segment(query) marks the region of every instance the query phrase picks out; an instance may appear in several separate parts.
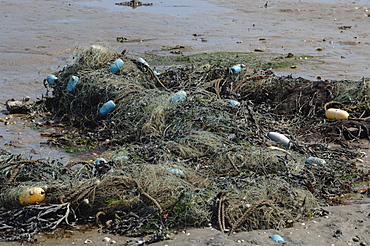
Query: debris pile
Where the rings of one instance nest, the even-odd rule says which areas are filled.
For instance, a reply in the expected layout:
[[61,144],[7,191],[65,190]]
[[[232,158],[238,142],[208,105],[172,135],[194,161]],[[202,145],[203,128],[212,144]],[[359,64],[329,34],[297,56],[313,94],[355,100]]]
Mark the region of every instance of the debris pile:
[[[43,204],[58,207],[66,203],[76,216],[78,222],[91,218],[107,232],[124,235],[152,234],[151,242],[165,239],[167,230],[171,228],[199,227],[211,223],[223,232],[288,227],[299,219],[315,214],[320,207],[344,202],[342,198],[343,194],[357,192],[354,184],[368,179],[368,175],[355,167],[355,160],[360,154],[345,142],[349,139],[369,138],[368,105],[369,86],[367,81],[311,81],[290,76],[278,77],[270,70],[252,68],[244,61],[235,60],[233,64],[214,64],[198,67],[190,65],[163,67],[159,72],[142,58],[130,56],[125,52],[120,54],[105,47],[94,45],[78,52],[73,61],[54,75],[52,83],[46,83],[47,95],[43,102],[45,108],[50,114],[42,126],[69,129],[67,133],[56,135],[49,141],[50,145],[66,148],[84,148],[105,150],[96,162],[79,161],[68,163],[23,160],[21,157],[1,158],[0,175],[2,185],[1,200],[5,213],[12,209],[38,209],[42,204],[21,206],[9,191],[31,186],[44,187],[46,194]],[[349,112],[350,118],[343,120],[330,120],[325,117],[326,105]],[[329,143],[339,143],[348,148],[329,148]],[[50,224],[51,230],[56,224]]]

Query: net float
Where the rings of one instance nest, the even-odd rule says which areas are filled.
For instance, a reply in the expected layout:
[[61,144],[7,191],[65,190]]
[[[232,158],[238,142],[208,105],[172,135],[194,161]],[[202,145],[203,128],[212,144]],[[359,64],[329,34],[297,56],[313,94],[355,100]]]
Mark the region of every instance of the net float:
[[288,147],[289,148],[292,144],[288,138],[284,135],[276,132],[269,132],[268,135],[268,137],[276,142],[280,143],[281,144],[285,147]]
[[56,84],[56,80],[58,79],[55,75],[51,74],[48,74],[46,79],[50,85],[55,85]]
[[305,162],[306,164],[313,165],[321,167],[325,166],[326,162],[326,161],[320,158],[314,157],[310,157],[308,158],[307,158]]
[[102,115],[106,115],[117,106],[116,105],[111,99],[110,101],[106,102],[100,109],[99,111]]
[[187,95],[187,93],[183,90],[181,90],[177,92],[170,98],[170,102],[175,103],[181,102],[182,101],[186,99]]
[[241,72],[241,71],[245,69],[245,65],[243,64],[238,64],[233,66],[232,65],[231,70],[233,74],[237,74]]
[[107,163],[107,161],[103,158],[98,158],[95,162],[96,165],[102,165]]
[[149,66],[149,65],[144,59],[140,57],[140,58],[137,59],[137,61],[147,66]]
[[349,115],[349,113],[345,111],[340,109],[331,108],[326,110],[326,117],[329,119],[335,120],[339,120],[348,119]]
[[272,239],[276,242],[280,242],[280,241],[284,242],[284,240],[280,235],[274,234],[276,235],[271,236],[271,240]]
[[232,107],[236,107],[240,106],[240,102],[239,102],[235,100],[229,100],[229,105],[234,106]]
[[19,203],[24,206],[27,205],[31,204],[40,203],[45,199],[45,191],[43,188],[39,187],[33,187],[35,188],[31,188],[27,189],[20,194],[19,199]]
[[119,72],[119,71],[122,67],[124,63],[122,59],[118,59],[116,60],[111,64],[109,69],[110,69],[111,72],[115,73]]
[[69,79],[67,87],[68,92],[69,91],[73,91],[74,87],[75,87],[79,80],[79,77],[75,76],[73,76]]
[[184,173],[182,170],[173,168],[170,168],[169,170],[171,174],[178,175],[182,175],[183,177]]

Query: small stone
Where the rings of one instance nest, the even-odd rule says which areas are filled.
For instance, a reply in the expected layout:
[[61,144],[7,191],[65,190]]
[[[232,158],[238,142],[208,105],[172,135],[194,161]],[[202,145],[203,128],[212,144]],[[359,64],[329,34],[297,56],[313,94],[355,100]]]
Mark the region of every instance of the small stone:
[[109,237],[105,237],[101,240],[104,242],[110,242],[111,239]]
[[336,230],[333,236],[334,237],[336,238],[340,238],[342,236],[343,232],[342,231],[338,229],[339,230]]
[[254,52],[263,52],[267,51],[263,48],[258,48],[254,49]]
[[358,236],[355,237],[351,239],[355,242],[359,242],[360,240]]
[[92,243],[92,240],[88,239],[87,238],[84,242],[84,244],[88,244]]

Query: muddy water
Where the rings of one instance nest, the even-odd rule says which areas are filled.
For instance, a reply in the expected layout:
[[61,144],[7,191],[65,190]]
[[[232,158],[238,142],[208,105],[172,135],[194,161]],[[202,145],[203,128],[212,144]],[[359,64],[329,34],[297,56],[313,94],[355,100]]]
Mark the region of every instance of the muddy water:
[[[278,74],[290,74],[314,80],[318,76],[324,79],[359,79],[370,76],[368,58],[370,54],[370,42],[369,15],[370,1],[300,0],[284,0],[269,2],[265,5],[266,1],[249,1],[237,0],[233,1],[219,0],[152,0],[153,6],[143,6],[133,9],[129,7],[115,5],[115,0],[69,0],[61,1],[39,0],[0,0],[0,87],[0,103],[4,103],[8,98],[41,97],[45,91],[42,82],[46,75],[62,67],[76,48],[98,43],[109,45],[120,51],[127,48],[134,54],[143,55],[145,51],[160,50],[164,47],[182,45],[190,48],[184,54],[219,51],[230,51],[253,52],[256,48],[273,57],[293,53],[296,57],[303,56],[308,59],[297,60],[297,68],[277,71]],[[0,147],[16,152],[39,153],[45,157],[70,157],[39,143],[47,141],[41,138],[38,132],[29,129],[16,115],[6,124],[0,121]],[[120,43],[116,42],[118,36],[143,42]],[[1,118],[7,117],[4,105],[0,104]],[[162,51],[158,53],[171,55],[167,51]]]

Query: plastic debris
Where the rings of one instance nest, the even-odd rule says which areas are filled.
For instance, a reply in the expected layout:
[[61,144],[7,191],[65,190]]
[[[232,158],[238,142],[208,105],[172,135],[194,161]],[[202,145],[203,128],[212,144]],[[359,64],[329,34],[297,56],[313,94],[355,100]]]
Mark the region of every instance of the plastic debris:
[[107,161],[103,158],[98,158],[95,162],[95,167],[94,165],[93,173],[95,176],[99,176],[103,175],[112,170],[112,169]]
[[349,113],[343,110],[333,108],[329,108],[331,109],[326,110],[326,117],[329,119],[339,120],[348,119],[349,115]]
[[25,205],[34,204],[42,202],[45,198],[45,190],[42,188],[38,187],[34,187],[34,188],[27,189],[22,192],[19,197],[19,201],[21,205]]
[[288,138],[284,135],[276,132],[269,132],[268,135],[268,137],[276,142],[280,143],[281,144],[285,147],[291,147],[292,144]]
[[173,168],[171,168],[168,170],[172,173],[170,174],[179,175],[184,175],[184,172],[182,170]]
[[235,100],[229,100],[229,104],[232,106],[236,107],[240,106],[240,102],[239,102]]
[[99,112],[103,115],[106,115],[116,107],[116,104],[111,100],[107,102],[100,108]]
[[124,63],[122,59],[118,59],[114,61],[115,62],[111,64],[109,69],[110,69],[111,72],[116,73],[121,69]]
[[284,240],[280,235],[274,234],[276,235],[271,236],[271,240],[272,239],[276,242],[284,241]]
[[238,64],[233,66],[232,65],[231,69],[233,73],[233,74],[237,74],[241,72],[241,71],[245,69],[245,65],[241,64]]
[[149,65],[144,59],[140,57],[140,58],[137,59],[137,61],[142,63],[147,66],[149,66]]
[[181,90],[182,91],[179,91],[173,95],[170,99],[170,102],[175,103],[181,102],[181,101],[185,100],[186,96],[187,98],[187,93],[185,91]]
[[115,158],[114,161],[123,160],[129,160],[129,157],[127,156],[119,156]]
[[76,76],[72,76],[69,80],[67,87],[68,92],[69,91],[73,91],[74,87],[75,87],[79,80],[80,79]]
[[55,82],[58,78],[54,75],[52,74],[48,74],[46,79],[50,85],[55,85],[56,83]]
[[105,164],[108,162],[103,158],[98,158],[95,162],[96,165]]
[[310,157],[306,159],[305,163],[311,165],[316,165],[322,167],[326,164],[326,161],[320,158],[314,157]]

